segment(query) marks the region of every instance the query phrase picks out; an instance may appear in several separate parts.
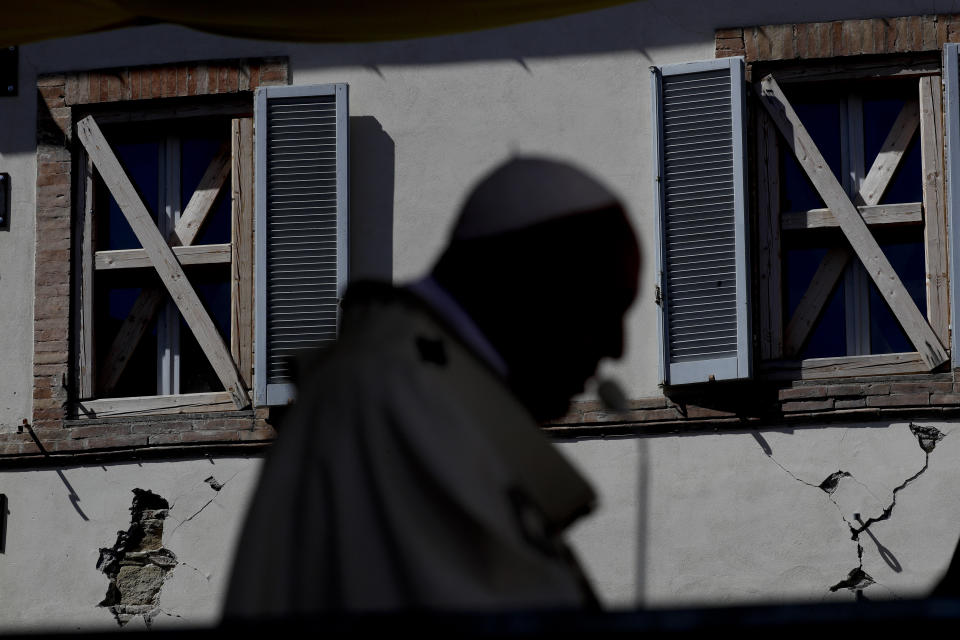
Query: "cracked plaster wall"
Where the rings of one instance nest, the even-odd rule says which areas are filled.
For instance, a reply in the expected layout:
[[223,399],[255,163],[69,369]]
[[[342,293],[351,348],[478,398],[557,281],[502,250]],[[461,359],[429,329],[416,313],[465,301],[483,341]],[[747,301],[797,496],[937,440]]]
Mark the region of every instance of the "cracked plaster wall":
[[[853,600],[859,591],[868,599],[923,596],[944,572],[960,534],[960,422],[916,422],[921,426],[934,427],[944,435],[927,455],[908,422],[862,424],[644,438],[588,439],[563,443],[561,447],[595,482],[602,500],[598,514],[574,529],[573,541],[606,602],[613,606],[680,606],[775,602]],[[856,568],[862,570],[873,582],[860,580],[853,590],[842,585]],[[852,529],[879,517],[893,504],[889,517],[873,522],[855,538]],[[819,486],[840,471],[832,494]]]
[[125,628],[143,629],[147,618],[155,630],[177,625],[205,625],[215,623],[247,502],[253,491],[259,467],[259,458],[213,458],[199,460],[131,463],[56,469],[0,471],[0,491],[9,497],[5,553],[0,554],[0,631],[106,629],[119,628],[110,608],[97,605],[104,601],[110,579],[97,568],[101,548],[109,548],[131,524],[132,489],[149,490],[170,504],[163,522],[162,547],[175,555],[176,565],[165,574],[156,607],[150,607],[131,617]]

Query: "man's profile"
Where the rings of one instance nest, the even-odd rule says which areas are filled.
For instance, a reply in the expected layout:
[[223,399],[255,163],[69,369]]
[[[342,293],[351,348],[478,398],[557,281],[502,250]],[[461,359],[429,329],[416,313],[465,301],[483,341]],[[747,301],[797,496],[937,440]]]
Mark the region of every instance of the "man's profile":
[[339,343],[305,367],[299,384],[297,404],[281,426],[279,440],[269,455],[239,546],[224,613],[229,618],[348,611],[415,609],[474,610],[537,609],[590,606],[596,599],[562,537],[564,529],[594,506],[593,490],[542,434],[536,422],[562,416],[603,358],[623,355],[623,316],[637,294],[639,253],[635,236],[618,199],[594,179],[568,165],[536,157],[509,160],[479,182],[465,202],[449,244],[429,276],[405,288],[373,283],[356,283],[345,296]]

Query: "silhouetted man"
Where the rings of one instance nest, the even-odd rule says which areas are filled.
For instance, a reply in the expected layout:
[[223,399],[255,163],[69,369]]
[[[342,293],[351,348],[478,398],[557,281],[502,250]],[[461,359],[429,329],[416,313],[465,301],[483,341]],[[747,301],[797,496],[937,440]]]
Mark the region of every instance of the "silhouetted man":
[[594,492],[540,431],[537,422],[561,416],[603,358],[623,355],[623,317],[636,294],[640,258],[634,233],[617,199],[598,182],[568,165],[535,158],[510,160],[483,179],[467,199],[449,244],[430,276],[405,288],[369,283],[355,284],[345,297],[339,342],[303,373],[298,401],[265,465],[237,555],[224,615],[233,617],[417,608],[460,610],[535,609],[588,606],[596,602],[579,566],[562,539],[563,530],[593,507]]

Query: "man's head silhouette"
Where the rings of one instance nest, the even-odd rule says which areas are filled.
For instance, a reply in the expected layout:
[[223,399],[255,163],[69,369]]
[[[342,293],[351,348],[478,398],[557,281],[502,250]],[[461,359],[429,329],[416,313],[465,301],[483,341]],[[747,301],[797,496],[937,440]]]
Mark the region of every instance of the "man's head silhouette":
[[622,356],[624,345],[623,316],[638,292],[639,250],[634,232],[618,199],[597,181],[570,165],[538,158],[512,158],[481,180],[467,198],[449,244],[434,269],[434,278],[457,299],[506,362],[509,385],[539,421],[564,415],[571,397],[580,392],[603,358]]

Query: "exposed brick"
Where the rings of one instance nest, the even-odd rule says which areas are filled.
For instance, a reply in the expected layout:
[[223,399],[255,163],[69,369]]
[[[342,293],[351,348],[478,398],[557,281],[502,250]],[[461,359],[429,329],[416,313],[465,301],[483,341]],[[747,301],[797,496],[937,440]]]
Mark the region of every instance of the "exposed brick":
[[930,396],[930,405],[956,405],[960,404],[960,393],[932,393]]
[[69,175],[72,167],[72,162],[61,162],[39,162],[37,165],[37,175],[42,176],[57,175],[64,174]]
[[844,55],[843,42],[843,21],[835,21],[833,22],[827,23],[829,30],[829,35],[831,46],[831,56],[837,56]]
[[862,392],[865,395],[885,395],[890,393],[890,383],[870,383],[863,385]]
[[839,399],[835,401],[834,408],[838,410],[861,408],[866,406],[866,402],[865,398],[858,398],[856,399]]
[[[760,60],[758,49],[758,44],[756,32],[756,28],[744,29],[744,43],[745,57],[748,62]],[[263,79],[263,72],[261,69],[261,84],[267,84]]]
[[690,419],[716,418],[729,417],[737,417],[734,412],[719,410],[705,407],[695,406],[687,406],[686,411],[686,417]]
[[751,32],[756,46],[756,58],[759,60],[765,60],[776,59],[771,56],[772,46],[769,26],[760,26],[752,28]]
[[181,433],[161,433],[159,434],[152,434],[148,436],[148,444],[152,445],[156,445],[179,444],[181,441]]
[[864,51],[864,33],[860,20],[848,20],[842,22],[842,47],[843,55],[861,55]]
[[62,399],[50,397],[52,398],[35,398],[33,402],[34,410],[41,410],[52,409],[63,410],[63,403]]
[[862,385],[858,384],[840,384],[836,385],[830,385],[826,387],[826,394],[833,397],[852,396],[858,396],[862,394]]
[[274,85],[287,83],[287,69],[286,64],[280,61],[270,61],[264,63],[260,69],[260,85]]
[[217,93],[226,93],[230,92],[230,83],[229,78],[230,72],[230,68],[221,64],[218,68],[218,78]]
[[934,392],[945,393],[953,391],[953,384],[949,382],[906,382],[902,383],[890,383],[890,394],[903,393],[929,393]]
[[198,420],[194,426],[194,430],[237,430],[250,428],[252,421],[248,418],[215,418],[211,419]]
[[810,23],[800,23],[795,26],[796,50],[798,58],[810,58],[812,29]]
[[669,405],[667,399],[663,397],[653,397],[651,398],[645,398],[630,400],[628,402],[628,409],[652,409],[665,408]]
[[789,402],[785,402],[781,405],[782,411],[786,413],[791,412],[822,411],[834,408],[834,399],[825,399],[823,400],[808,400]]
[[66,80],[66,76],[63,74],[48,74],[44,75],[38,76],[37,81],[37,86],[42,87],[61,86],[65,84]]
[[783,401],[816,398],[824,398],[827,394],[827,388],[823,386],[801,386],[799,387],[788,388],[779,390],[778,395],[779,400]]
[[260,64],[254,61],[250,61],[247,66],[249,70],[250,84],[250,90],[255,90],[260,84]]
[[41,86],[37,88],[44,101],[50,108],[62,107],[66,106],[65,97],[66,93],[64,85],[59,85],[55,86]]
[[35,409],[33,413],[33,418],[34,422],[47,421],[61,421],[63,418],[63,411],[59,409],[50,408],[52,409],[43,409],[39,410]]
[[67,353],[69,346],[67,341],[63,340],[57,340],[55,341],[39,341],[35,342],[35,350],[38,353],[53,352],[60,352]]
[[239,431],[239,439],[242,441],[266,441],[276,439],[276,433],[274,429],[270,428],[265,428],[263,429],[256,429],[248,431]]
[[57,351],[55,352],[39,352],[34,355],[34,359],[33,361],[35,365],[42,364],[67,364],[68,359],[68,355],[66,351]]
[[716,38],[736,38],[743,39],[744,29],[741,27],[733,27],[731,28],[720,28],[715,31]]
[[48,284],[46,285],[41,285],[36,287],[35,292],[36,296],[40,297],[55,296],[68,296],[70,292],[70,287],[65,284]]
[[923,50],[928,51],[939,50],[937,42],[937,21],[935,15],[924,15],[922,18],[922,37],[921,46]]
[[87,441],[83,440],[58,440],[60,441],[47,442],[43,442],[44,448],[49,452],[60,452],[77,451],[86,449]]
[[57,364],[34,364],[33,369],[34,375],[39,375],[43,376],[50,375],[56,375],[64,373],[67,369],[65,365]]
[[873,21],[868,19],[863,20],[853,20],[849,21],[859,33],[858,40],[860,44],[860,49],[863,54],[874,54],[876,46],[874,36]]
[[162,94],[162,90],[163,80],[161,71],[157,68],[151,68],[143,71],[141,75],[141,90],[142,98],[146,98],[151,99],[160,98]]
[[71,438],[76,439],[98,438],[99,437],[129,435],[131,428],[129,424],[115,423],[114,424],[71,427],[67,429]]
[[188,96],[187,87],[187,82],[188,68],[179,65],[176,70],[176,96]]
[[871,396],[867,398],[867,406],[874,407],[903,406],[920,406],[929,404],[929,393],[902,393],[900,394],[894,394],[883,396]]
[[53,397],[53,390],[48,387],[34,387],[33,392],[33,399],[42,399],[49,398]]
[[138,100],[142,98],[141,77],[142,71],[138,68],[129,69],[129,82],[130,100]]
[[676,410],[671,408],[672,409],[661,409],[639,410],[631,413],[636,416],[637,421],[644,422],[660,421],[677,419],[681,416]]
[[225,87],[223,90],[226,92],[237,93],[239,86],[239,72],[237,66],[232,65],[226,69]]
[[178,420],[176,421],[165,421],[146,423],[133,423],[130,428],[132,433],[137,434],[146,434],[150,435],[172,433],[178,433],[191,430],[192,426],[191,422]]
[[771,59],[791,59],[795,57],[794,36],[793,24],[772,25],[767,29],[770,42],[770,53]]
[[239,441],[240,437],[238,431],[206,431],[202,430],[198,431],[185,432],[181,434],[181,442],[187,443],[192,442],[220,442]]
[[176,68],[172,67],[164,68],[162,75],[162,97],[175,97],[177,94],[177,75]]
[[148,436],[144,434],[119,434],[115,435],[108,435],[97,437],[93,437],[79,441],[85,443],[84,449],[99,449],[144,446],[148,443]]
[[240,65],[238,71],[238,91],[246,91],[250,90],[250,67],[244,60]]
[[205,64],[201,64],[196,66],[191,74],[195,77],[196,91],[196,95],[202,95],[210,92],[210,77],[209,66]]

